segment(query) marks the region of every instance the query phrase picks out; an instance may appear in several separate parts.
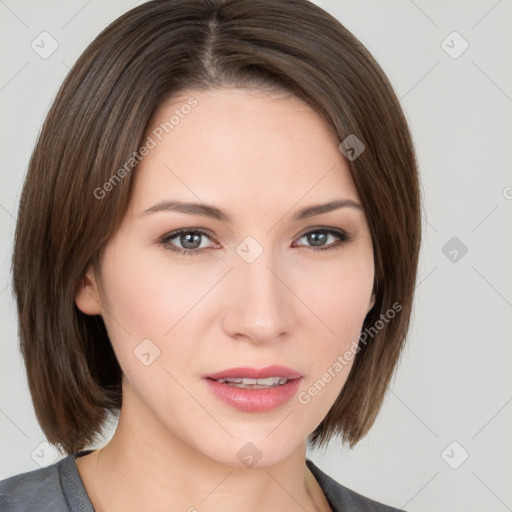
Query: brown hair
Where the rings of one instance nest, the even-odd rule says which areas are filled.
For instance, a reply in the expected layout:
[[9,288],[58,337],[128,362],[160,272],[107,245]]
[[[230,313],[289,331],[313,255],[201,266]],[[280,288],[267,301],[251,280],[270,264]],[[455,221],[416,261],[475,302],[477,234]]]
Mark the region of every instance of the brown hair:
[[[352,446],[368,432],[376,417],[406,337],[410,318],[420,242],[420,204],[417,166],[409,129],[398,101],[383,71],[362,44],[333,17],[307,0],[157,0],[137,6],[113,22],[87,48],[67,76],[49,112],[32,155],[20,202],[13,259],[13,284],[18,307],[20,343],[37,418],[48,440],[64,452],[73,453],[98,440],[109,414],[121,408],[121,372],[100,316],[86,316],[75,305],[76,290],[89,263],[97,267],[101,250],[120,224],[129,203],[134,172],[130,172],[101,200],[95,192],[140,149],[151,116],[162,102],[182,90],[222,87],[253,87],[288,91],[308,103],[321,115],[340,142],[353,133],[365,144],[365,152],[347,163],[365,210],[373,242],[375,263],[375,306],[366,317],[363,329],[372,329],[380,321],[381,325],[357,354],[346,384],[327,416],[309,437],[312,444],[322,444],[338,433]],[[396,304],[402,309],[392,321],[382,322],[382,315]]]

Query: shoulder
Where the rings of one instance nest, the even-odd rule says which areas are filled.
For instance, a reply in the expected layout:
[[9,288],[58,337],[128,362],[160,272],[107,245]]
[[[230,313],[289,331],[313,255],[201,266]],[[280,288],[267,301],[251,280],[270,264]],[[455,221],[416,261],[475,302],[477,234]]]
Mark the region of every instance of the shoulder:
[[36,507],[43,511],[57,510],[62,511],[69,510],[60,506],[64,497],[60,488],[59,478],[58,463],[53,465],[40,469],[16,475],[0,482],[0,512],[12,512],[36,510]]
[[361,512],[405,512],[400,510],[383,504],[361,495],[352,490],[341,485],[318,468],[309,458],[306,462],[308,467],[315,477],[322,489],[334,512],[345,510]]
[[[85,512],[92,511],[92,507],[87,509],[87,501],[84,503],[79,484],[76,480],[78,476],[73,455],[68,456],[47,467],[19,474],[0,481],[0,512],[71,512],[78,510]],[[72,503],[78,503],[81,499],[82,504],[78,509]]]

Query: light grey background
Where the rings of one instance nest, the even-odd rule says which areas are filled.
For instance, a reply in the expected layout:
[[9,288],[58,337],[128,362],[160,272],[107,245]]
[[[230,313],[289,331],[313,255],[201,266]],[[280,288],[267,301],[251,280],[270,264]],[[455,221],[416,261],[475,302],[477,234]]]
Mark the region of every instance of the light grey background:
[[[512,464],[510,435],[512,423],[512,376],[510,370],[512,350],[512,243],[511,239],[512,195],[511,151],[512,131],[512,0],[448,1],[405,0],[381,1],[330,0],[316,2],[335,16],[367,46],[390,77],[411,125],[420,164],[424,193],[424,239],[413,323],[407,347],[384,406],[371,433],[351,451],[334,440],[327,452],[311,452],[310,457],[334,478],[364,495],[412,511],[512,511]],[[10,260],[20,187],[39,128],[62,80],[81,52],[106,25],[140,1],[56,0],[41,2],[22,0],[0,0],[0,101],[1,115],[0,260],[0,319],[2,328],[0,362],[0,479],[55,461],[35,419],[17,340],[16,315],[11,289]],[[48,58],[43,58],[30,46],[33,41],[40,53],[49,52],[53,44],[46,30],[59,46]]]

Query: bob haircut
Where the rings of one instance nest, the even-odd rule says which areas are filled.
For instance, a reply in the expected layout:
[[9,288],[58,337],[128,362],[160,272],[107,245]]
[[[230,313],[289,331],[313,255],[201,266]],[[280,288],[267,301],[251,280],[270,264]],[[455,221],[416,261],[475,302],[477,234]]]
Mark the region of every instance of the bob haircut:
[[366,317],[351,371],[343,389],[325,418],[309,437],[311,445],[324,445],[336,434],[352,447],[367,433],[376,418],[406,338],[410,320],[420,244],[421,214],[417,165],[410,132],[398,100],[384,72],[363,45],[331,15],[306,0],[154,0],[130,10],[104,29],[82,54],[65,79],[48,114],[32,155],[20,202],[13,257],[13,285],[18,308],[20,344],[37,419],[49,442],[65,453],[75,453],[99,439],[110,415],[118,413],[122,403],[121,384],[122,374],[101,317],[84,315],[75,304],[76,293],[89,263],[98,273],[101,250],[120,224],[129,204],[136,165],[113,184],[114,175],[138,152],[144,142],[149,121],[159,105],[181,91],[231,87],[291,93],[311,106],[325,121],[339,143],[354,134],[366,147],[357,158],[346,159],[364,209],[373,242],[375,269],[375,304]]

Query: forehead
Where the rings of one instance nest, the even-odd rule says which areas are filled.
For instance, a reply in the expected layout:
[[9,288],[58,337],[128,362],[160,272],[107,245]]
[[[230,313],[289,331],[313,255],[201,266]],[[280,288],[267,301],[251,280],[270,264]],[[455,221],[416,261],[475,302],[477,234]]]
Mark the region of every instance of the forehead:
[[293,95],[242,89],[217,89],[204,91],[185,91],[162,104],[155,112],[145,136],[152,139],[154,146],[139,164],[136,174],[133,204],[138,211],[148,206],[148,202],[164,199],[199,200],[263,210],[283,201],[291,204],[301,198],[329,200],[342,197],[358,201],[358,196],[345,159],[338,149],[338,141],[322,118],[308,105]]

